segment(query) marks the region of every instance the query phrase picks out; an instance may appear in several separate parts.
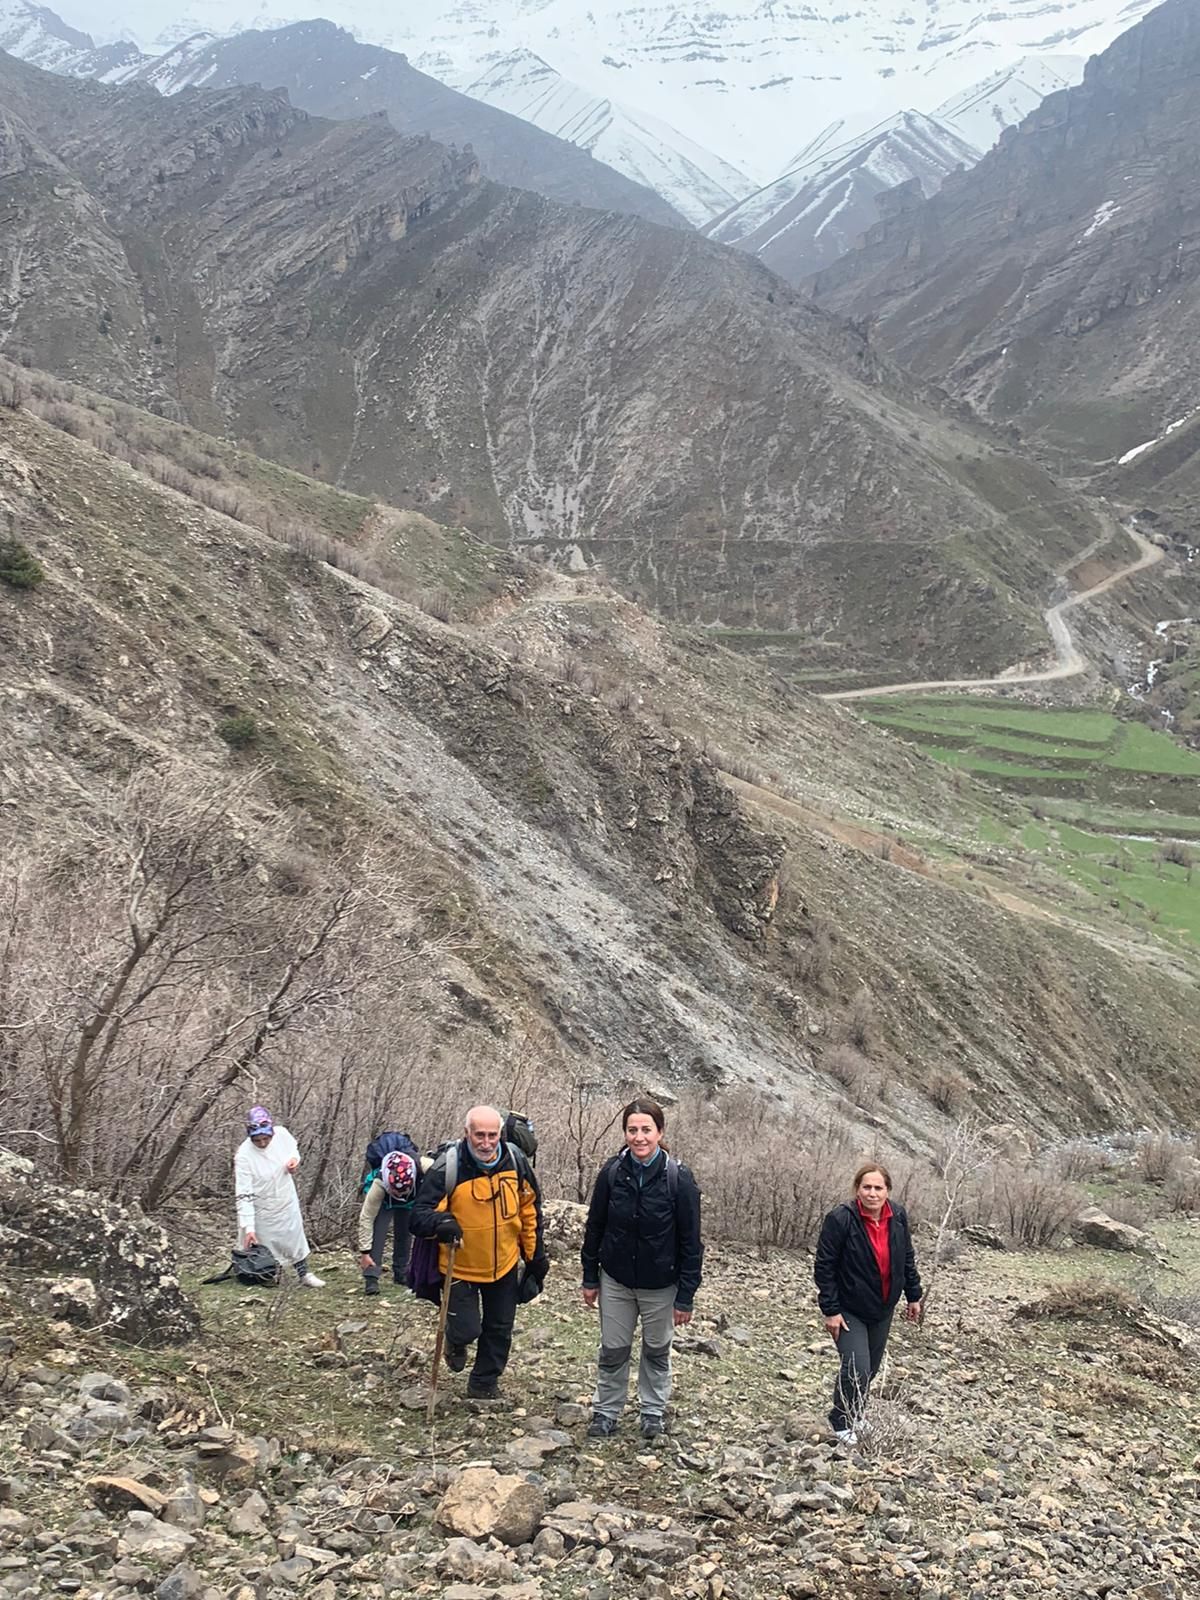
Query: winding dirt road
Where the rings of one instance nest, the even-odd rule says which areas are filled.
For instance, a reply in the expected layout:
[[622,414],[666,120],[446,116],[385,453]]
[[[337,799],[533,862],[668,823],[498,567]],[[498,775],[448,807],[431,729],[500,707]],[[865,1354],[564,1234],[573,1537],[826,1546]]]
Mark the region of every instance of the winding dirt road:
[[1100,595],[1126,579],[1162,560],[1164,552],[1131,526],[1126,531],[1139,550],[1138,559],[1084,591],[1071,595],[1045,611],[1044,619],[1058,659],[1055,667],[1025,674],[1013,669],[1000,676],[946,680],[915,681],[821,693],[818,697],[824,700],[839,701],[871,698],[905,693],[1036,684],[1061,680],[1083,673],[1088,663],[1075,644],[1065,614]]

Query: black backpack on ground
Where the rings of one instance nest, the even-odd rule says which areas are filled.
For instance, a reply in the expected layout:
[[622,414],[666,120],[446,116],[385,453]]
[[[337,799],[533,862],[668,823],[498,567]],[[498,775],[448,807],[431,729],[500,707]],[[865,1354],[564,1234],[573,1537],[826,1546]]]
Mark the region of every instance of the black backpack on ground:
[[231,1262],[224,1272],[204,1280],[203,1284],[214,1284],[234,1278],[241,1284],[247,1286],[259,1286],[274,1285],[278,1283],[281,1269],[280,1264],[265,1245],[256,1243],[246,1248],[234,1248],[231,1253]]

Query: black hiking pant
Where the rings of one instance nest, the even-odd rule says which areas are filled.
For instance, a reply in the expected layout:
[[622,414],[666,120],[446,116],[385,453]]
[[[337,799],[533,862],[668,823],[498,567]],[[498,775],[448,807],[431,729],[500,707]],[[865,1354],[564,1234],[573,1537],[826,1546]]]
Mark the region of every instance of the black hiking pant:
[[517,1303],[517,1293],[520,1270],[518,1263],[503,1277],[491,1283],[475,1283],[456,1279],[451,1287],[446,1334],[448,1342],[463,1348],[478,1341],[475,1363],[470,1378],[475,1385],[490,1385],[496,1383],[505,1369],[511,1348]]
[[411,1207],[390,1207],[382,1205],[374,1220],[371,1252],[372,1266],[364,1269],[364,1278],[379,1280],[386,1257],[388,1226],[393,1226],[392,1274],[395,1284],[404,1284],[411,1244],[410,1230]]
[[893,1318],[893,1311],[889,1311],[879,1322],[868,1323],[853,1315],[842,1313],[847,1326],[838,1336],[837,1345],[841,1366],[834,1388],[830,1425],[836,1431],[852,1429],[863,1420],[870,1384],[882,1363]]

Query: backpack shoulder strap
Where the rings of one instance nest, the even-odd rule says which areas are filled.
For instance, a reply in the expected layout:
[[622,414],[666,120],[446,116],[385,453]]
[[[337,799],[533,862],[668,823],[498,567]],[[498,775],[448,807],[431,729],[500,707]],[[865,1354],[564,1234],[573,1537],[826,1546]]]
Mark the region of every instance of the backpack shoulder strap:
[[665,1173],[669,1196],[673,1202],[677,1199],[680,1177],[680,1162],[673,1156],[669,1154],[666,1157],[666,1166]]
[[517,1146],[506,1142],[503,1147],[512,1160],[518,1179],[519,1186],[532,1188],[536,1195],[540,1196],[540,1189],[532,1166],[527,1155]]
[[210,1285],[226,1281],[234,1276],[234,1268],[232,1262],[224,1271],[214,1276],[201,1280],[202,1285]]
[[458,1182],[458,1143],[454,1142],[445,1153],[445,1193],[448,1205]]

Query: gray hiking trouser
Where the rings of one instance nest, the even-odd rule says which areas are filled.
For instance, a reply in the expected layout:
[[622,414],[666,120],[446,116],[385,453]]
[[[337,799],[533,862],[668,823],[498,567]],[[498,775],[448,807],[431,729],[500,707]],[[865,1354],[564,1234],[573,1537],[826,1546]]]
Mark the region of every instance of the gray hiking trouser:
[[642,1339],[638,1375],[639,1406],[642,1417],[661,1417],[672,1393],[671,1350],[674,1333],[673,1311],[678,1284],[659,1289],[632,1289],[621,1284],[601,1270],[599,1304],[601,1334],[597,1383],[593,1402],[594,1414],[616,1421],[626,1403],[633,1341],[639,1315],[642,1323]]
[[871,1380],[876,1376],[883,1359],[894,1312],[889,1310],[883,1319],[870,1324],[853,1315],[841,1313],[848,1326],[838,1335],[837,1348],[842,1363],[834,1388],[833,1405],[830,1414],[830,1425],[836,1431],[852,1429],[863,1419]]

